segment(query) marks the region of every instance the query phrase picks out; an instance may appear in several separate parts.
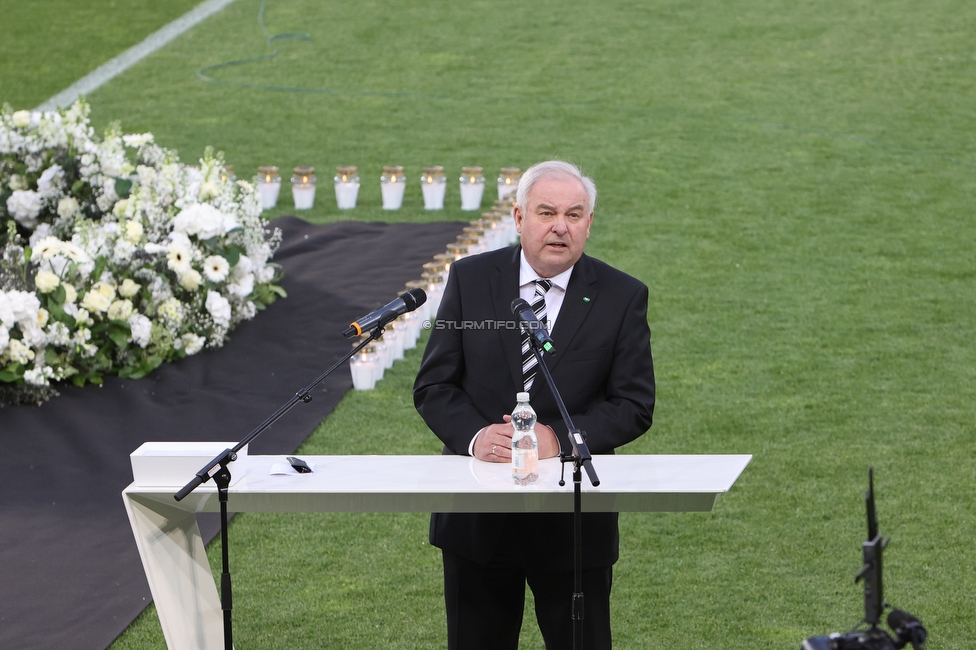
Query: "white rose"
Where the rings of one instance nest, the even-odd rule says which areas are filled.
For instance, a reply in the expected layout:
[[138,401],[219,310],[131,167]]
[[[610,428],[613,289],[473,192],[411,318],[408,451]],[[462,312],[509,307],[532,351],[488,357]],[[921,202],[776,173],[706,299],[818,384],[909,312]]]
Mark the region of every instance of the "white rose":
[[229,301],[216,291],[209,291],[206,302],[206,308],[212,317],[215,323],[219,325],[229,326],[231,315],[231,309]]
[[37,325],[39,328],[43,328],[47,326],[49,319],[50,314],[45,308],[39,308],[37,316]]
[[77,299],[77,292],[75,288],[70,284],[63,284],[66,293],[65,302],[67,304],[75,303]]
[[109,301],[114,301],[116,297],[116,289],[115,285],[105,282],[96,282],[90,289],[98,293]]
[[82,299],[81,306],[90,313],[93,312],[97,312],[102,313],[107,311],[112,301],[108,298],[97,291],[93,290],[89,290]]
[[19,223],[26,228],[33,229],[37,224],[37,218],[41,209],[41,198],[38,193],[30,190],[15,190],[7,200],[7,209],[9,214]]
[[129,199],[121,199],[113,206],[112,213],[117,217],[122,217],[128,207]]
[[29,111],[25,110],[15,111],[12,117],[13,125],[18,128],[27,128],[31,122],[31,116]]
[[200,336],[190,333],[186,333],[181,338],[185,352],[188,356],[197,354],[203,347],[206,339]]
[[120,295],[125,298],[130,298],[136,295],[141,290],[141,285],[129,278],[123,279],[123,281],[118,290]]
[[144,235],[144,229],[142,223],[134,220],[126,221],[125,228],[125,238],[132,243],[138,243]]
[[185,290],[194,291],[199,288],[202,278],[201,274],[196,270],[191,268],[185,273],[179,277],[179,283]]
[[70,218],[76,215],[80,211],[80,206],[76,199],[69,196],[63,198],[58,202],[57,211],[58,215],[64,218]]
[[35,285],[38,292],[45,294],[51,292],[60,284],[60,280],[58,276],[50,271],[43,270],[38,272],[35,278]]
[[107,314],[110,319],[115,320],[126,320],[133,314],[133,305],[130,300],[116,300],[109,306]]

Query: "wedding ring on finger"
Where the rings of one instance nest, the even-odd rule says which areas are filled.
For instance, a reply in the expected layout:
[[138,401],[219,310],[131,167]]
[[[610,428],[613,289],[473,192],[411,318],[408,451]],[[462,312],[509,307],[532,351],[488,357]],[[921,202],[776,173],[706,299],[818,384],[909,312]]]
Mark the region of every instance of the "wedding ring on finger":
[[491,454],[493,455],[497,455],[496,452],[496,445],[493,445],[491,450]]

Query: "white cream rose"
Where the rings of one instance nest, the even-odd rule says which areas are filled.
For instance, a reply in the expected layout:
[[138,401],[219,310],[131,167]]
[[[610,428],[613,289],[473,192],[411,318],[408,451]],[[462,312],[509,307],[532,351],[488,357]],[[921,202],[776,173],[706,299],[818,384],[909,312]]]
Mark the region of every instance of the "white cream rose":
[[133,305],[130,300],[116,300],[109,306],[107,314],[110,319],[115,320],[126,320],[133,314]]
[[35,278],[35,284],[37,291],[43,294],[49,293],[55,289],[60,283],[60,278],[51,271],[43,270],[38,272]]
[[125,278],[119,287],[118,291],[121,296],[125,298],[131,298],[137,294],[141,290],[141,285],[129,278]]

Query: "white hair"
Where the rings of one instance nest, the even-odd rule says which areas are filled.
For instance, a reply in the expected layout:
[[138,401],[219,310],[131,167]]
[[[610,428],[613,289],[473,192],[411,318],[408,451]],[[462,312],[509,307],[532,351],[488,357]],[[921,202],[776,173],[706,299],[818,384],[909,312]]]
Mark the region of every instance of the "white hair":
[[557,160],[550,160],[533,165],[520,178],[516,194],[516,203],[524,212],[527,208],[526,203],[528,195],[533,185],[539,180],[545,178],[568,178],[578,181],[582,186],[587,195],[588,203],[588,212],[594,212],[597,196],[597,192],[595,184],[592,179],[584,175],[575,164]]

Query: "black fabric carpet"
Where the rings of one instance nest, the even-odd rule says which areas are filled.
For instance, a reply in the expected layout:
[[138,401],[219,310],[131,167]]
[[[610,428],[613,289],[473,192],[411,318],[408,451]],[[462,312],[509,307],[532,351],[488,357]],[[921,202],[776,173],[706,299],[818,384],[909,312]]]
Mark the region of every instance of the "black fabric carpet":
[[[0,408],[0,648],[104,650],[150,602],[149,590],[121,498],[121,491],[132,481],[129,454],[145,441],[238,441],[342,356],[351,344],[340,335],[351,321],[392,300],[407,281],[421,277],[422,265],[460,233],[461,223],[404,224],[352,223],[313,226],[289,216],[274,222],[285,234],[275,259],[286,271],[283,284],[289,295],[234,331],[225,347],[164,366],[143,380],[108,379],[103,387],[67,388],[45,405]],[[348,366],[343,366],[316,388],[311,404],[297,404],[285,417],[251,443],[249,454],[284,454],[293,452],[352,386]],[[217,518],[209,514],[200,526],[207,540],[217,532]]]

